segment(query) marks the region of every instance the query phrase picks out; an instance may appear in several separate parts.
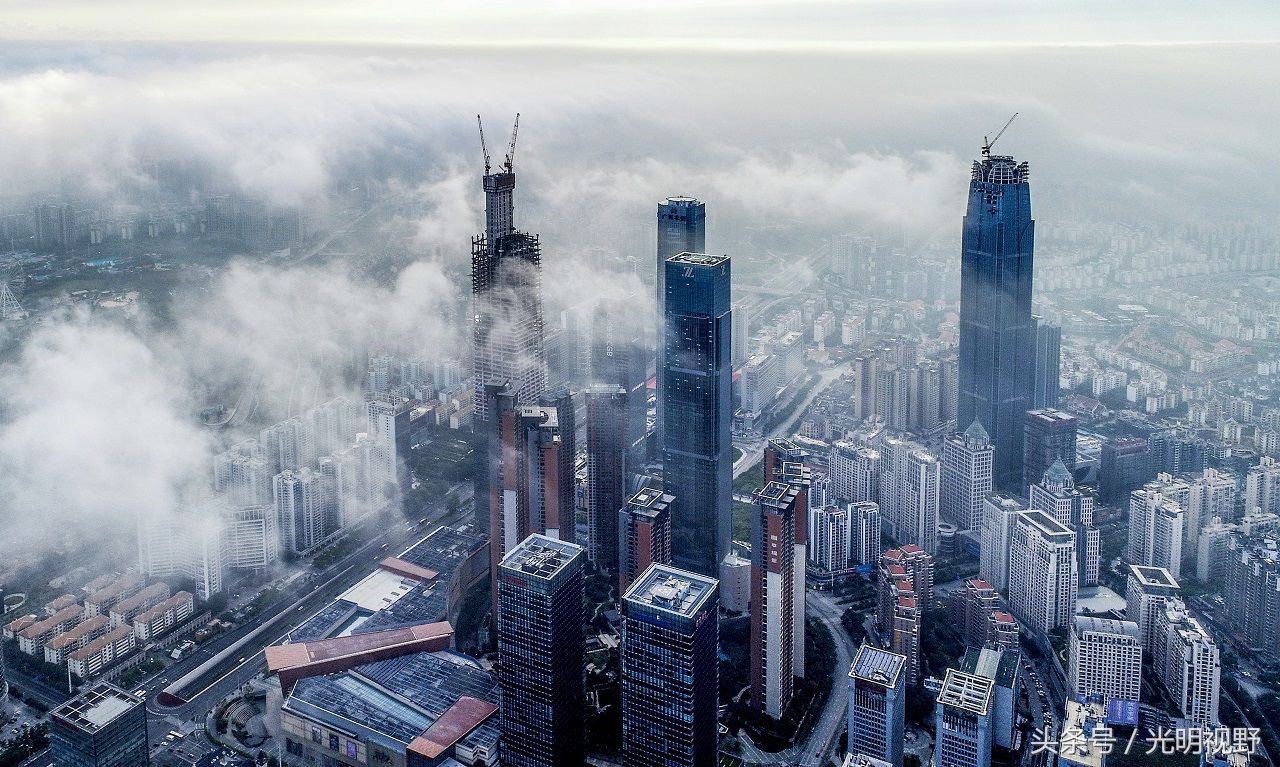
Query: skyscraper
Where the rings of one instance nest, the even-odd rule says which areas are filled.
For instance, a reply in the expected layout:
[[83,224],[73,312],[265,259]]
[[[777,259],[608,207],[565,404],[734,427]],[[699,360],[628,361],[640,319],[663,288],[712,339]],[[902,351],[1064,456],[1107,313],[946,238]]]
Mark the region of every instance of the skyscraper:
[[1009,568],[1009,554],[1012,542],[1013,529],[1018,513],[1025,510],[1026,506],[1017,499],[993,493],[985,497],[983,505],[984,512],[980,550],[980,577],[989,582],[998,590],[1003,591],[1008,588]]
[[1058,407],[1060,391],[1061,337],[1061,328],[1047,323],[1037,317],[1036,328],[1035,373],[1034,380],[1033,407],[1039,409]]
[[1143,648],[1150,652],[1153,646],[1155,616],[1169,600],[1177,598],[1181,594],[1180,585],[1167,569],[1156,567],[1131,565],[1126,587],[1126,619],[1138,625],[1140,638]]
[[979,422],[975,421],[963,433],[950,435],[943,444],[940,511],[942,518],[962,530],[980,530],[982,522],[984,498],[992,491],[993,451],[988,435]]
[[584,391],[587,417],[587,474],[586,499],[590,558],[599,569],[616,574],[618,566],[618,513],[625,501],[626,409],[628,392],[613,385],[601,385]]
[[568,406],[518,406],[516,393],[509,387],[489,386],[486,391],[488,407],[486,475],[491,483],[486,489],[489,515],[491,577],[496,608],[499,564],[508,552],[530,535],[536,533],[559,539],[563,520],[566,534],[573,535],[571,448],[565,441],[571,439],[572,428],[561,429],[561,414]]
[[1076,534],[1077,569],[1081,588],[1098,585],[1100,573],[1100,531],[1094,525],[1094,499],[1092,494],[1076,487],[1073,477],[1060,460],[1055,460],[1038,484],[1032,484],[1029,489],[1030,507],[1044,511]]
[[848,703],[847,708],[848,752],[852,754],[863,754],[887,762],[894,767],[901,767],[903,763],[903,745],[905,725],[906,675],[904,671],[907,658],[863,643],[848,673]]
[[992,711],[995,683],[991,678],[948,669],[938,693],[935,711],[935,727],[936,737],[933,761],[933,767],[989,767],[994,736]]
[[663,565],[653,565],[634,582],[622,599],[621,689],[623,729],[623,764],[627,767],[714,767],[717,759],[718,649],[718,580]]
[[755,493],[752,525],[750,651],[750,679],[752,707],[780,720],[790,702],[794,687],[793,642],[797,619],[794,584],[795,530],[800,488],[774,480]]
[[1073,696],[1080,698],[1096,695],[1104,698],[1138,702],[1141,691],[1143,645],[1139,627],[1135,622],[1083,616],[1075,616],[1069,637],[1069,688]]
[[534,534],[506,554],[498,569],[498,675],[502,693],[502,764],[517,767],[578,767],[583,763],[585,702],[583,679],[584,638],[583,631],[583,550],[574,544]]
[[1032,314],[1034,223],[1032,219],[1028,165],[1009,156],[991,155],[987,145],[980,160],[973,164],[962,234],[961,289],[959,343],[958,423],[968,424],[979,420],[994,444],[994,482],[998,489],[1014,492],[1021,491],[1023,414],[1034,407],[1035,323]]
[[[1176,580],[1180,577],[1185,520],[1184,508],[1172,497],[1167,497],[1161,488],[1149,483],[1144,488],[1133,492],[1130,497],[1129,534],[1127,560],[1134,564],[1167,569]],[[1181,488],[1189,494],[1189,487],[1182,483]]]
[[1150,462],[1148,444],[1145,439],[1133,438],[1115,438],[1106,440],[1102,443],[1099,473],[1099,494],[1102,501],[1108,504],[1115,504],[1124,502],[1132,491],[1141,487],[1150,477]]
[[663,408],[661,417],[667,426],[663,451],[664,486],[675,497],[672,506],[673,564],[712,578],[717,577],[721,560],[729,553],[731,529],[732,446],[730,432],[732,416],[730,342],[731,335],[730,258],[685,252],[665,261],[665,341],[660,365],[665,372],[661,383]]
[[1078,589],[1078,579],[1074,533],[1043,511],[1032,509],[1017,514],[1012,534],[1012,543],[1009,556],[1008,597],[1012,612],[1032,630],[1045,634],[1059,627],[1068,625],[1074,613]]
[[1152,644],[1152,662],[1153,668],[1182,714],[1191,724],[1207,728],[1219,725],[1218,710],[1220,690],[1221,662],[1219,649],[1211,636],[1180,599],[1170,599],[1155,614]]
[[938,516],[940,473],[940,464],[936,457],[923,449],[911,451],[907,456],[905,472],[899,477],[901,488],[897,499],[900,523],[896,530],[900,541],[916,544],[930,555],[936,554],[938,545]]
[[636,492],[619,511],[619,594],[625,593],[633,581],[653,564],[671,564],[671,522],[669,506],[674,499],[657,488],[647,487]]
[[145,701],[106,682],[99,682],[90,689],[50,712],[50,752],[57,767],[144,767],[149,764],[149,755]]
[[1055,410],[1034,410],[1026,413],[1024,427],[1023,460],[1023,488],[1029,486],[1041,480],[1045,473],[1055,461],[1061,461],[1069,472],[1076,465],[1077,418],[1067,413]]
[[808,559],[808,544],[814,509],[811,496],[814,479],[813,471],[804,463],[809,454],[791,439],[770,439],[764,452],[764,483],[784,482],[797,490],[794,518],[792,593],[792,607],[796,617],[791,634],[793,670],[795,676],[804,677],[805,616],[806,612],[806,563]]
[[476,414],[483,420],[488,414],[484,407],[486,386],[510,383],[520,405],[534,405],[545,391],[547,378],[543,341],[542,273],[540,244],[537,236],[514,230],[513,195],[516,181],[511,153],[497,172],[492,172],[486,150],[483,182],[486,204],[486,221],[484,235],[473,238],[471,267],[473,340],[472,353]]
[[[655,336],[657,388],[657,436],[659,449],[665,445],[663,393],[665,374],[663,363],[668,318],[666,310],[667,294],[666,288],[667,270],[666,262],[672,257],[684,253],[705,253],[705,205],[693,197],[675,196],[659,203],[657,208],[656,269],[656,301]],[[732,334],[726,329],[725,343],[732,347]],[[732,366],[732,348],[727,356]]]

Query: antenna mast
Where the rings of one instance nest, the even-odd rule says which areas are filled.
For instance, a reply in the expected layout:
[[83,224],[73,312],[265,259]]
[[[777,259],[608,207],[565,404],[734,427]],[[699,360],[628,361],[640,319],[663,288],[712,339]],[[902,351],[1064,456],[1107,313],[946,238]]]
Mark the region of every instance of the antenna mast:
[[996,142],[1003,134],[1018,115],[1016,111],[996,134],[995,137],[989,140],[984,135],[984,142],[982,150],[982,154],[983,158],[989,158],[991,149]]
[[519,113],[517,113],[514,124],[508,151],[505,158],[505,170],[509,173],[513,172],[513,165],[518,129],[519,117]]
[[477,123],[478,125],[484,161],[484,174],[489,176],[491,168],[490,156],[487,150],[481,117],[478,113],[477,116]]

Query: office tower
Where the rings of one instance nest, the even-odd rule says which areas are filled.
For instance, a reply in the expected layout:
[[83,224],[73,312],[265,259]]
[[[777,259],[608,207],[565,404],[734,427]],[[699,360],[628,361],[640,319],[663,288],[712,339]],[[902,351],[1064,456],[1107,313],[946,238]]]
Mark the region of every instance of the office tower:
[[1058,408],[1060,390],[1059,386],[1061,354],[1061,328],[1047,323],[1036,317],[1035,373],[1034,378],[1033,407],[1037,409]]
[[273,482],[275,512],[278,518],[282,549],[293,554],[303,554],[311,551],[321,544],[326,537],[325,520],[327,504],[332,503],[332,494],[320,474],[308,468],[296,470],[286,470],[275,476]]
[[718,580],[656,563],[636,580],[622,598],[621,683],[623,731],[623,764],[627,767],[714,767],[717,761],[718,647]]
[[583,667],[585,648],[583,630],[583,548],[535,533],[507,553],[498,567],[498,677],[502,692],[502,761],[510,765],[578,767],[583,763],[585,702]]
[[1280,513],[1280,465],[1270,456],[1262,456],[1257,466],[1251,468],[1246,474],[1245,513],[1250,514],[1256,509],[1266,513]]
[[1237,531],[1230,536],[1226,572],[1226,588],[1224,596],[1227,609],[1237,622],[1239,632],[1251,646],[1263,648],[1272,653],[1280,652],[1280,541],[1273,532],[1259,535],[1249,535]]
[[625,418],[625,430],[627,485],[629,492],[639,488],[634,484],[648,461],[648,370],[650,354],[641,332],[622,319],[629,316],[629,308],[624,301],[602,301],[597,304],[593,316],[593,340],[591,376],[595,383],[615,386],[626,391]]
[[558,406],[522,406],[517,404],[517,393],[509,386],[491,386],[486,390],[489,415],[484,424],[488,432],[486,475],[491,484],[487,487],[490,539],[490,562],[493,597],[496,606],[499,564],[509,551],[530,535],[536,533],[559,539],[564,535],[573,536],[572,473],[565,464],[572,461],[571,447],[564,442],[571,439],[572,427],[561,428],[562,411],[570,408],[563,400]]
[[1151,651],[1155,616],[1167,601],[1180,595],[1180,588],[1175,578],[1165,568],[1131,565],[1126,588],[1126,618],[1138,625],[1143,648]]
[[979,422],[975,421],[963,433],[951,435],[944,441],[941,466],[942,480],[942,492],[940,510],[943,519],[962,530],[977,530],[981,528],[983,513],[983,500],[992,491],[993,449],[987,434]]
[[780,720],[790,702],[794,686],[793,640],[797,618],[795,596],[795,529],[800,490],[794,485],[773,481],[755,493],[752,526],[750,677],[752,707]]
[[653,564],[671,564],[671,529],[670,506],[674,497],[664,494],[659,488],[645,487],[634,494],[621,509],[618,516],[619,594],[625,593],[633,581]]
[[938,693],[935,711],[935,741],[933,763],[934,767],[989,767],[994,739],[992,716],[995,682],[990,678],[948,669]]
[[990,712],[990,719],[993,730],[993,744],[1004,748],[1013,748],[1018,717],[1017,709],[1022,687],[1022,654],[1016,647],[1009,648],[988,646],[966,648],[957,671],[991,680],[993,684]]
[[1100,488],[1100,499],[1107,504],[1119,504],[1127,500],[1131,492],[1141,487],[1151,476],[1148,441],[1137,438],[1110,438],[1103,441],[1101,451],[1099,475]]
[[584,391],[587,422],[587,468],[586,502],[590,558],[598,568],[616,574],[618,565],[618,513],[625,501],[626,467],[625,421],[627,394],[623,389],[603,384]]
[[1058,410],[1036,410],[1026,412],[1024,426],[1023,455],[1023,488],[1040,480],[1055,461],[1062,461],[1068,471],[1073,470],[1076,462],[1076,439],[1078,422],[1074,416]]
[[1069,688],[1073,697],[1101,696],[1105,699],[1118,699],[1135,702],[1140,698],[1143,648],[1139,626],[1135,622],[1082,616],[1075,616],[1069,638]]
[[1152,664],[1154,670],[1183,716],[1191,724],[1206,728],[1218,726],[1218,707],[1220,688],[1221,662],[1219,649],[1211,636],[1180,599],[1175,598],[1167,601],[1155,612],[1152,639]]
[[663,447],[664,485],[675,499],[672,505],[673,562],[676,566],[714,578],[725,555],[729,553],[732,524],[731,513],[732,449],[730,430],[732,421],[730,345],[730,258],[684,252],[666,260],[665,299],[666,332],[661,364],[665,377],[661,382],[663,408],[660,418],[667,422]]
[[1005,492],[1021,491],[1023,421],[1025,412],[1032,409],[1035,367],[1035,322],[1032,315],[1034,221],[1032,221],[1028,164],[1006,156],[993,156],[985,146],[982,158],[973,164],[967,207],[962,233],[961,288],[959,341],[958,423],[981,422],[994,444],[995,486]]
[[[733,317],[733,338],[732,363],[735,368],[740,367],[748,358],[750,330],[748,310],[745,303],[735,302],[732,307]],[[700,252],[704,248],[700,248],[693,252]]]
[[848,750],[849,754],[863,754],[897,767],[903,765],[903,746],[905,722],[906,676],[904,669],[907,659],[903,656],[873,647],[864,643],[859,650],[849,670],[847,716]]
[[1060,460],[1055,460],[1038,484],[1032,484],[1029,489],[1029,507],[1043,511],[1053,517],[1061,524],[1071,529],[1076,536],[1077,569],[1081,588],[1098,585],[1100,573],[1100,532],[1093,523],[1094,499],[1092,495],[1076,487],[1073,477]]
[[804,655],[806,600],[806,563],[808,559],[808,545],[812,514],[811,493],[814,477],[813,472],[805,463],[808,453],[791,439],[775,438],[767,443],[763,458],[763,478],[766,485],[772,482],[783,482],[797,489],[794,518],[792,593],[791,602],[796,618],[792,632],[792,655],[794,676],[804,677]]
[[471,264],[473,337],[472,355],[475,401],[478,414],[483,420],[488,414],[484,407],[487,386],[510,383],[520,405],[533,405],[544,393],[547,379],[543,343],[542,275],[540,244],[537,236],[515,231],[513,197],[516,180],[511,152],[497,172],[492,172],[486,150],[483,184],[486,204],[485,233],[472,239],[472,260]]
[[989,582],[999,591],[1003,592],[1007,590],[1009,573],[1009,554],[1011,547],[1014,526],[1018,513],[1026,510],[1026,505],[1014,498],[992,493],[983,499],[983,522],[981,532],[979,577]]
[[1032,509],[1018,514],[1015,521],[1009,558],[1008,595],[1011,611],[1031,630],[1046,634],[1061,626],[1066,626],[1074,615],[1078,586],[1074,533],[1041,510]]
[[1127,557],[1130,563],[1167,569],[1176,580],[1180,576],[1185,519],[1183,507],[1172,498],[1166,497],[1160,489],[1153,488],[1149,482],[1147,487],[1131,492],[1129,510],[1129,536]]
[[149,755],[145,701],[106,682],[99,682],[88,690],[53,710],[49,715],[50,754],[57,767],[146,767],[149,763]]
[[[660,447],[665,446],[664,415],[665,373],[663,364],[666,334],[669,330],[670,317],[667,312],[667,260],[683,253],[702,254],[705,250],[705,205],[695,198],[678,196],[668,198],[657,206],[656,291],[655,345],[657,364],[657,440]],[[728,366],[732,366],[732,349],[728,348],[726,356]],[[727,327],[725,340],[731,346],[733,335]]]
[[875,449],[845,441],[839,441],[832,446],[828,459],[828,474],[831,478],[835,495],[839,500],[857,502],[867,501],[880,502],[881,453]]

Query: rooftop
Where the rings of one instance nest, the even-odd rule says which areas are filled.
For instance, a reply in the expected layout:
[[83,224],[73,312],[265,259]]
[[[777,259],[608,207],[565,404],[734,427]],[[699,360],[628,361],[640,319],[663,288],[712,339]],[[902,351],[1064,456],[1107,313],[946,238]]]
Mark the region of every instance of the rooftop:
[[994,685],[994,679],[963,672],[948,668],[937,698],[939,704],[956,708],[978,715],[987,715],[990,706]]
[[1170,588],[1179,588],[1179,585],[1166,568],[1149,566],[1131,565],[1131,572],[1141,586],[1156,586]]
[[65,703],[54,710],[49,715],[83,732],[92,734],[106,726],[123,714],[135,707],[144,705],[145,701],[111,684],[103,682],[97,684],[88,691]]
[[850,668],[849,676],[890,687],[895,686],[907,659],[905,656],[879,649],[863,643]]
[[624,596],[624,602],[638,603],[657,610],[685,617],[692,617],[699,612],[718,587],[718,580],[665,565],[654,564],[633,583]]
[[676,263],[710,267],[719,266],[731,260],[727,255],[722,255],[702,254],[685,252],[672,256],[667,259],[668,263]]
[[1093,739],[1093,728],[1106,724],[1108,707],[1099,701],[1087,700],[1082,703],[1076,700],[1066,700],[1066,717],[1057,751],[1061,758],[1068,760],[1073,764],[1085,767],[1102,767],[1106,760],[1105,753]]
[[517,545],[504,557],[500,565],[501,569],[545,580],[552,580],[582,553],[583,549],[575,544],[534,533]]
[[1032,509],[1020,513],[1021,518],[1038,529],[1044,536],[1056,539],[1069,539],[1074,542],[1074,535],[1071,530],[1060,523],[1053,517],[1040,510]]
[[371,661],[420,651],[441,649],[441,645],[447,647],[452,639],[453,629],[447,621],[404,628],[400,628],[313,641],[270,646],[265,649],[268,673],[282,673],[294,680],[317,673],[329,673]]
[[132,628],[127,625],[122,625],[109,631],[78,650],[70,654],[69,659],[78,661],[93,657],[107,646],[132,635]]
[[667,508],[674,500],[674,496],[665,494],[660,488],[646,487],[635,493],[627,502],[627,506],[634,512],[637,508],[646,509],[651,509],[655,511]]
[[1101,633],[1130,637],[1137,642],[1141,641],[1139,626],[1135,622],[1104,618],[1081,616],[1075,616],[1074,621],[1074,630],[1077,636],[1083,636],[1086,632]]
[[764,488],[757,490],[755,495],[758,502],[769,508],[784,509],[791,505],[799,492],[796,487],[788,483],[774,481],[768,483]]

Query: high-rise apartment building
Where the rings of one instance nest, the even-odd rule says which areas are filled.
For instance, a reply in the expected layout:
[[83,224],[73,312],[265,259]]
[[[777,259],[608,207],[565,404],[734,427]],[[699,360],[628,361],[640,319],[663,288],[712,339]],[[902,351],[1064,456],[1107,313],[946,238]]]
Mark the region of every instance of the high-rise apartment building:
[[[1133,564],[1167,569],[1176,580],[1180,577],[1185,521],[1184,506],[1150,483],[1145,488],[1135,491],[1130,495],[1129,518],[1128,560]],[[1182,482],[1181,487],[1189,493],[1189,486]]]
[[1074,468],[1076,461],[1076,444],[1078,423],[1075,417],[1061,410],[1031,410],[1025,414],[1023,448],[1023,487],[1037,483],[1056,461],[1061,461],[1069,472]]
[[962,639],[967,646],[980,648],[989,644],[995,644],[1004,649],[1017,650],[1019,646],[1017,627],[1008,625],[1011,617],[1001,609],[999,594],[991,584],[979,578],[966,579],[962,588],[951,593],[950,611],[954,624],[960,631]]
[[1043,511],[1032,509],[1018,514],[1015,521],[1009,558],[1008,595],[1011,610],[1029,629],[1046,634],[1059,627],[1068,625],[1074,614],[1078,587],[1074,533]]
[[1274,532],[1252,535],[1241,531],[1230,534],[1226,566],[1226,588],[1224,596],[1227,609],[1237,622],[1240,633],[1250,645],[1271,653],[1280,653],[1280,539]]
[[[1234,519],[1237,496],[1237,490],[1234,476],[1207,467],[1204,471],[1190,480],[1190,491],[1188,503],[1185,509],[1185,535],[1183,545],[1184,550],[1194,551],[1198,545],[1201,530],[1215,519],[1226,520]],[[1252,513],[1252,509],[1246,509],[1246,515]]]
[[146,767],[149,763],[146,703],[144,699],[126,692],[107,682],[98,682],[86,691],[53,710],[49,715],[50,754],[56,767]]
[[1092,494],[1077,487],[1071,474],[1060,460],[1055,460],[1038,483],[1029,487],[1029,507],[1044,511],[1055,518],[1059,523],[1071,529],[1076,536],[1077,569],[1081,588],[1098,585],[1100,574],[1100,531],[1094,526],[1094,499]]
[[994,729],[992,719],[995,682],[990,678],[948,669],[938,693],[935,711],[935,739],[933,767],[989,767],[994,739]]
[[616,574],[618,566],[618,513],[626,500],[626,421],[627,391],[614,386],[602,385],[584,391],[587,421],[587,466],[586,501],[590,558],[598,568]]
[[620,510],[618,523],[619,593],[625,593],[633,581],[653,564],[671,564],[671,527],[670,506],[674,498],[656,487],[645,487],[635,493]]
[[298,555],[310,552],[320,545],[332,530],[327,529],[326,518],[329,514],[329,507],[334,501],[331,489],[320,474],[308,468],[297,470],[285,470],[273,478],[273,490],[282,548],[292,554]]
[[665,331],[661,367],[665,372],[661,384],[662,420],[670,427],[664,431],[663,464],[665,489],[675,497],[672,506],[673,561],[676,566],[714,578],[718,575],[720,563],[729,552],[732,525],[731,518],[732,447],[730,431],[732,422],[730,340],[731,332],[730,261],[728,257],[683,252],[665,260]]
[[892,651],[905,657],[907,683],[912,686],[920,677],[920,641],[921,623],[925,606],[929,605],[932,597],[933,558],[917,546],[909,545],[885,552],[881,557],[878,572],[878,589],[877,626],[887,645]]
[[894,538],[900,543],[917,545],[930,554],[936,553],[941,469],[938,459],[921,446],[913,442],[888,437],[884,442],[879,507],[890,523]]
[[792,440],[784,438],[774,438],[767,443],[763,458],[763,478],[766,485],[773,482],[783,482],[796,489],[792,566],[792,606],[797,617],[791,633],[794,676],[804,677],[805,616],[806,612],[806,568],[810,531],[813,521],[812,491],[815,476],[805,461],[808,457],[807,452]]
[[1034,224],[1032,220],[1028,164],[1007,156],[992,155],[984,148],[983,157],[973,164],[962,234],[959,346],[958,423],[980,422],[991,437],[994,448],[994,481],[997,488],[1010,492],[1021,491],[1024,413],[1033,407],[1036,341],[1032,312]]
[[1143,648],[1139,626],[1136,622],[1081,616],[1075,616],[1069,638],[1069,688],[1077,698],[1097,695],[1109,700],[1113,698],[1137,703],[1141,693],[1142,661]]
[[881,453],[873,448],[844,441],[839,441],[832,446],[828,459],[828,475],[831,479],[834,493],[839,500],[850,502],[873,501],[879,503],[880,497]]
[[1152,637],[1152,665],[1158,677],[1186,720],[1191,724],[1206,728],[1214,728],[1219,724],[1218,709],[1220,690],[1221,662],[1219,648],[1199,620],[1192,616],[1183,602],[1177,598],[1166,601],[1155,613]]
[[1155,617],[1166,602],[1179,596],[1181,592],[1178,582],[1167,569],[1147,566],[1131,565],[1126,588],[1126,619],[1138,625],[1140,638],[1143,648],[1150,652],[1152,647]]
[[663,565],[653,565],[634,582],[622,598],[621,689],[623,729],[623,764],[627,767],[713,767],[717,763],[718,647],[718,580]]
[[1058,407],[1060,391],[1061,337],[1061,328],[1037,319],[1036,327],[1035,369],[1033,399],[1033,407],[1037,409]]
[[1011,549],[1014,525],[1019,513],[1026,510],[1026,505],[1014,498],[993,493],[983,499],[983,519],[980,549],[980,562],[979,573],[981,578],[989,582],[999,591],[1003,592],[1008,588],[1009,568],[1009,554]]
[[795,666],[793,655],[793,640],[797,620],[803,620],[803,613],[797,616],[794,583],[795,572],[794,547],[796,518],[801,506],[799,500],[800,488],[774,480],[755,493],[752,525],[750,649],[749,675],[752,707],[776,719],[781,719],[791,699],[794,688]]
[[982,522],[984,498],[992,491],[993,451],[989,437],[981,425],[976,420],[963,433],[950,435],[943,444],[941,468],[941,491],[940,512],[942,519],[962,530],[980,530]]
[[1251,513],[1256,509],[1266,513],[1280,514],[1280,465],[1272,456],[1262,456],[1257,466],[1251,468],[1246,474],[1245,493],[1245,514]]
[[498,568],[498,611],[497,615],[498,675],[501,690],[502,764],[523,767],[579,767],[583,762],[585,703],[583,664],[585,649],[583,629],[583,549],[574,544],[535,534],[531,535],[506,554]]
[[849,754],[862,754],[886,762],[894,767],[902,767],[905,724],[906,680],[906,657],[863,644],[855,657],[848,675],[848,695],[847,716],[848,750]]

